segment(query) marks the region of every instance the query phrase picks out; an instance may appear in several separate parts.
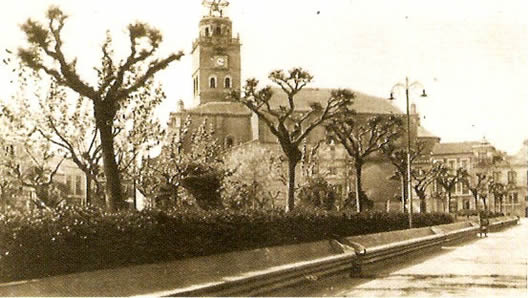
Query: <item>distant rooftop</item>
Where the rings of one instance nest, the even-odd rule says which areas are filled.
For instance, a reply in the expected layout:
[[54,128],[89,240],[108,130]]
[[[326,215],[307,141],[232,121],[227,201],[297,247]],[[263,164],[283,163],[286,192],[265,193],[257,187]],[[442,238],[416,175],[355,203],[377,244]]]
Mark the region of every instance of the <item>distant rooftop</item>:
[[[356,97],[353,101],[352,107],[357,113],[372,114],[403,114],[403,112],[395,106],[387,99],[373,96],[352,90],[355,93]],[[332,89],[328,88],[304,88],[296,95],[296,107],[301,111],[306,111],[310,110],[310,104],[315,103],[321,103],[324,107],[324,105],[330,97]],[[273,95],[271,101],[271,105],[275,107],[286,104],[287,100],[286,94],[280,88],[273,88]]]
[[417,128],[417,137],[420,138],[435,138],[439,139],[441,138],[433,134],[424,128],[420,125]]
[[[356,96],[351,107],[358,113],[367,114],[404,114],[401,110],[395,106],[387,99],[382,98],[369,95],[359,92],[353,91]],[[241,104],[232,102],[209,102],[189,109],[186,111],[195,114],[213,115],[218,114],[248,115],[252,112]],[[311,103],[319,103],[324,106],[327,101],[330,97],[332,89],[326,88],[304,88],[295,97],[296,111],[309,111]],[[270,102],[272,107],[276,108],[280,105],[287,105],[287,98],[285,93],[279,88],[273,88],[273,94]],[[428,133],[431,137],[435,137],[432,134]]]
[[187,112],[194,114],[212,115],[227,114],[236,115],[247,116],[251,115],[251,111],[246,107],[241,104],[232,102],[209,102],[187,110]]
[[480,142],[473,141],[471,142],[464,142],[442,143],[437,143],[433,148],[432,153],[438,155],[449,154],[472,153],[473,151],[473,147],[480,144]]

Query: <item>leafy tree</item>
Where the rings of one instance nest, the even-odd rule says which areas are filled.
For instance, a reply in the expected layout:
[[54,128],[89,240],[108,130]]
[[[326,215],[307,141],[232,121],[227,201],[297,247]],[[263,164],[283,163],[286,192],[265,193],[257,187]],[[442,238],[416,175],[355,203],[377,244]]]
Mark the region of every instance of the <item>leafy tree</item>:
[[64,43],[62,33],[67,17],[58,7],[50,7],[47,12],[47,26],[29,18],[21,27],[25,34],[30,46],[18,49],[18,55],[24,65],[36,71],[42,71],[51,77],[58,85],[63,86],[92,101],[95,125],[99,133],[105,178],[106,205],[108,209],[113,210],[122,200],[121,183],[114,145],[114,122],[119,111],[132,95],[145,86],[154,76],[157,72],[165,68],[172,62],[181,58],[182,52],[171,54],[164,58],[156,58],[157,51],[162,41],[162,36],[159,31],[143,23],[135,23],[128,26],[128,31],[130,43],[130,52],[126,59],[117,62],[113,54],[111,38],[109,34],[101,48],[102,54],[101,66],[95,68],[98,74],[98,83],[90,84],[83,79],[77,69],[76,65],[77,59],[68,59],[63,52]]
[[327,182],[322,176],[316,174],[316,176],[308,178],[306,184],[299,189],[299,197],[301,204],[305,206],[319,208],[330,211],[334,210],[337,197],[337,194],[334,189],[332,185]]
[[490,179],[488,186],[489,191],[494,197],[494,209],[496,213],[497,211],[497,201],[499,204],[499,212],[503,212],[503,201],[505,197],[507,194],[507,190],[505,185],[504,184],[493,179]]
[[361,195],[362,191],[361,180],[363,166],[371,155],[382,150],[385,146],[399,138],[402,130],[401,128],[402,122],[400,118],[393,116],[388,116],[380,115],[368,118],[364,121],[357,119],[353,115],[349,114],[333,119],[326,128],[334,134],[338,142],[342,144],[351,158],[353,159],[356,179],[356,208],[358,212],[362,211],[361,201]]
[[[65,158],[62,150],[52,147],[50,143],[45,141],[40,134],[38,134],[36,128],[27,122],[19,119],[29,115],[17,114],[3,105],[2,107],[2,123],[5,130],[0,142],[4,149],[9,148],[5,155],[0,159],[1,167],[6,175],[16,180],[19,187],[26,187],[32,189],[36,195],[34,203],[40,208],[53,208],[60,203],[60,199],[58,195],[66,188],[53,180]],[[28,110],[27,103],[24,103],[23,109]],[[19,115],[23,117],[17,117]]]
[[487,196],[489,185],[493,180],[492,175],[492,171],[498,163],[504,160],[503,154],[495,154],[492,158],[480,159],[476,164],[473,170],[473,173],[467,172],[462,182],[467,186],[475,200],[475,204],[477,211],[479,208],[478,200],[482,199],[484,204],[485,209],[487,209],[486,201],[485,200]]
[[446,166],[442,164],[438,170],[438,173],[436,181],[445,191],[447,195],[447,202],[446,206],[449,212],[449,207],[451,203],[452,195],[456,188],[457,183],[462,182],[466,174],[466,170],[463,168],[451,169]]
[[[153,194],[157,200],[172,201],[178,202],[182,199],[179,194],[182,187],[192,194],[197,205],[203,209],[222,208],[221,190],[223,179],[230,174],[230,170],[225,170],[221,158],[222,148],[218,143],[213,127],[208,123],[207,119],[194,131],[190,130],[191,122],[189,117],[178,131],[169,135],[165,146],[157,158],[145,160],[139,168],[140,177],[138,186],[144,193]],[[185,147],[188,142],[188,148]]]
[[8,202],[12,202],[14,196],[20,193],[21,187],[16,178],[12,175],[9,167],[7,167],[8,163],[5,162],[13,158],[14,152],[14,146],[8,143],[2,138],[0,138],[0,198],[2,206],[2,210],[5,212],[7,210],[7,206]]
[[150,150],[159,148],[163,139],[166,138],[166,130],[162,129],[160,120],[156,115],[156,111],[165,96],[160,85],[156,87],[151,84],[147,84],[141,91],[135,94],[127,104],[121,108],[116,118],[115,127],[115,136],[116,158],[120,173],[127,183],[133,183],[137,189],[137,183],[141,178],[139,168],[139,162],[150,154]]
[[[52,82],[47,90],[43,91],[39,87],[35,92],[36,107],[29,104],[28,90],[33,89],[26,83],[20,84],[20,96],[15,96],[8,106],[4,106],[4,112],[12,123],[19,127],[23,126],[39,134],[42,142],[46,142],[67,153],[67,158],[73,161],[80,170],[84,172],[86,180],[86,186],[85,203],[91,202],[92,181],[99,191],[103,189],[97,178],[102,174],[99,163],[102,157],[101,147],[97,141],[97,131],[91,116],[92,108],[87,99],[79,96],[76,100],[68,100],[65,89]],[[21,72],[20,76],[24,78],[24,83],[30,80],[35,81],[41,79],[37,74]]]
[[357,193],[355,192],[349,192],[344,207],[350,206],[353,209],[364,211],[372,209],[374,206],[374,201],[368,198],[366,194],[362,189],[359,195],[359,208],[358,206]]
[[273,199],[276,197],[275,184],[283,182],[284,178],[282,172],[283,156],[276,153],[269,149],[257,146],[246,147],[238,148],[228,152],[224,158],[224,163],[232,173],[223,183],[223,199],[229,206],[234,208],[261,209],[268,207],[274,207]]
[[[488,183],[490,179],[489,175],[485,173],[476,173],[473,175],[466,171],[462,180],[462,181],[468,188],[474,198],[476,210],[480,209],[479,208],[479,200],[486,197],[485,196],[488,191]],[[484,201],[485,208],[486,210],[486,205]]]
[[413,180],[413,187],[420,201],[420,209],[421,213],[426,213],[426,205],[425,201],[427,197],[427,190],[437,179],[439,174],[442,170],[442,165],[439,163],[434,163],[428,167],[424,167],[412,170],[411,173]]
[[[407,198],[407,174],[407,149],[397,145],[395,142],[390,142],[382,147],[382,151],[388,158],[391,163],[396,169],[396,174],[399,179],[401,183],[401,195],[403,204],[403,211],[406,212],[405,202],[405,198]],[[411,166],[414,161],[422,155],[425,148],[425,143],[421,142],[417,142],[415,146],[410,148],[410,154]]]
[[57,158],[57,153],[50,149],[49,144],[40,144],[36,143],[32,140],[28,140],[23,146],[24,150],[24,157],[12,155],[2,161],[2,168],[6,169],[6,174],[16,179],[18,184],[23,187],[27,187],[31,189],[35,192],[36,196],[33,201],[38,208],[54,208],[60,204],[64,198],[61,198],[61,194],[65,191],[66,188],[53,180],[65,158]]
[[305,113],[298,111],[297,101],[306,99],[297,97],[298,93],[313,80],[312,75],[301,68],[294,68],[286,73],[280,70],[271,72],[268,78],[279,87],[287,96],[287,102],[276,107],[271,105],[272,91],[270,85],[258,90],[258,80],[249,78],[243,88],[243,92],[233,91],[230,97],[235,101],[241,103],[250,109],[262,121],[267,125],[271,132],[277,139],[283,152],[288,160],[288,195],[287,210],[292,211],[295,205],[295,172],[297,165],[302,159],[301,143],[310,133],[314,129],[324,122],[329,120],[344,112],[351,103],[355,95],[350,91],[345,89],[333,90],[324,107],[319,103],[311,103],[311,110]]
[[322,140],[313,146],[309,146],[305,140],[303,143],[302,147],[301,170],[301,175],[308,179],[308,178],[313,177],[315,174],[324,178],[325,175],[319,171],[320,161],[318,151],[322,142]]

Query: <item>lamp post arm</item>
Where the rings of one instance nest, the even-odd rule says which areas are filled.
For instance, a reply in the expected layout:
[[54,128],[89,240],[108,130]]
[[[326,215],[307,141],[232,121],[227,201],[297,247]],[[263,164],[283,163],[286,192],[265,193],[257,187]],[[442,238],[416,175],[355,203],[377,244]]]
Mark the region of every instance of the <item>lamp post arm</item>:
[[416,81],[414,82],[409,85],[409,89],[413,89],[417,88],[421,90],[425,89],[424,88],[423,84],[419,83],[421,82]]
[[398,83],[394,85],[391,90],[391,93],[393,93],[400,90],[406,89],[406,86],[405,85],[401,83]]

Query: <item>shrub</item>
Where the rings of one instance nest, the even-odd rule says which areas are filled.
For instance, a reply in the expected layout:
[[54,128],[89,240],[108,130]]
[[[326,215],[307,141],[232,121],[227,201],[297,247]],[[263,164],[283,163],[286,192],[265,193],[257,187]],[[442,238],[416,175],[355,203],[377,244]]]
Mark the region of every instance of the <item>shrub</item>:
[[462,209],[464,210],[459,210],[457,213],[457,215],[462,216],[479,216],[479,212],[483,214],[485,216],[489,218],[504,216],[505,215],[501,212],[486,211],[482,210],[478,211],[473,209]]
[[337,195],[331,184],[329,184],[322,176],[318,176],[314,178],[308,178],[307,182],[304,186],[300,188],[298,196],[301,202],[301,206],[320,208],[326,210],[332,210],[335,208],[335,204]]
[[[0,282],[116,267],[138,264],[160,262],[194,256],[200,256],[269,246],[282,245],[407,228],[407,214],[393,212],[389,213],[375,211],[362,213],[344,212],[332,212],[321,210],[286,212],[279,210],[216,210],[204,211],[199,209],[158,211],[154,210],[108,212],[95,208],[85,208],[68,206],[52,212],[42,210],[29,214],[14,212],[0,216]],[[416,227],[449,223],[454,220],[447,214],[416,214],[414,220]]]
[[478,211],[473,209],[462,209],[457,212],[457,215],[462,216],[478,216]]

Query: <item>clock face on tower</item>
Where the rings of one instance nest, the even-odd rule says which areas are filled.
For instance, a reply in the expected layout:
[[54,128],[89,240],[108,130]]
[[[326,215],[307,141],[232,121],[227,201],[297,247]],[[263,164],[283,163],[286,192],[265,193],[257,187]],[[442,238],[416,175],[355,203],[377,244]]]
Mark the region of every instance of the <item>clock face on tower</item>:
[[215,56],[213,59],[215,67],[222,68],[226,68],[228,63],[228,57],[226,56]]

